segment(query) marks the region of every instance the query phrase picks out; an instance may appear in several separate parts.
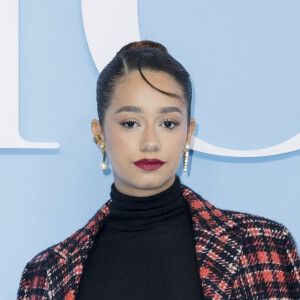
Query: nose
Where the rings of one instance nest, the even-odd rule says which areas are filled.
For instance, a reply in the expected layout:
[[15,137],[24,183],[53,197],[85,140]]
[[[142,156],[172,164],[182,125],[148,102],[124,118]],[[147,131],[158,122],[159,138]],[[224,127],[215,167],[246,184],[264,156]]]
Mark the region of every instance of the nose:
[[151,126],[146,126],[144,130],[143,131],[140,146],[140,150],[144,152],[154,152],[159,150],[160,148],[160,144],[158,135],[155,129]]

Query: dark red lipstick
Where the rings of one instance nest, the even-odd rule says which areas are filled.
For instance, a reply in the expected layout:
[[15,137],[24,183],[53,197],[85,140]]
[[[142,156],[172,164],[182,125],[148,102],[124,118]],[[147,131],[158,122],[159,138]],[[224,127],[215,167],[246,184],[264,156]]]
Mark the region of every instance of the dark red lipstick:
[[155,170],[161,167],[166,163],[158,159],[140,159],[142,160],[135,161],[134,164],[138,167],[144,170]]

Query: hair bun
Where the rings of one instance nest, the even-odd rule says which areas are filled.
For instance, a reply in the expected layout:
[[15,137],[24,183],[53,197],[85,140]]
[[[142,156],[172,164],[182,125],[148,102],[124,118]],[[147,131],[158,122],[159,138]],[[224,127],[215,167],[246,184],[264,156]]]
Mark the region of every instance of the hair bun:
[[142,48],[155,48],[163,52],[168,53],[167,48],[160,43],[151,41],[149,40],[143,40],[141,41],[128,43],[128,44],[124,46],[118,51],[116,55],[117,55],[124,51],[133,49]]

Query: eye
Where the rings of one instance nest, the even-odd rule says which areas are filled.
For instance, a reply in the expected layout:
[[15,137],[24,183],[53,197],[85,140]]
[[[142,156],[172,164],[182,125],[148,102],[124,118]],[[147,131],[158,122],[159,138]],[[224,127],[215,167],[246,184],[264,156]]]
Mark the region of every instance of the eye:
[[173,129],[179,125],[180,125],[180,123],[174,120],[166,119],[168,120],[164,120],[162,123],[162,127],[172,130],[170,129]]
[[135,127],[138,127],[139,125],[136,121],[132,120],[127,120],[129,121],[124,121],[120,123],[120,124],[124,129],[129,130]]

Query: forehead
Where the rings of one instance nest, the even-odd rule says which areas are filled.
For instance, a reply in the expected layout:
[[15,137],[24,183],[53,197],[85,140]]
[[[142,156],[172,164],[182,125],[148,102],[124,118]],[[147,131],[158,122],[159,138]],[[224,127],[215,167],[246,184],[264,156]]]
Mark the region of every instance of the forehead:
[[178,97],[173,97],[156,90],[147,83],[142,77],[138,71],[132,72],[125,77],[117,84],[112,101],[112,106],[117,107],[122,105],[151,106],[162,106],[175,105],[181,107],[186,106],[183,92],[181,87],[173,77],[166,73],[159,71],[142,70],[145,77],[153,86],[165,92],[166,92],[178,95]]

